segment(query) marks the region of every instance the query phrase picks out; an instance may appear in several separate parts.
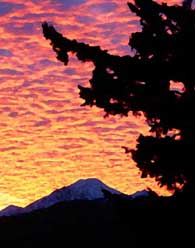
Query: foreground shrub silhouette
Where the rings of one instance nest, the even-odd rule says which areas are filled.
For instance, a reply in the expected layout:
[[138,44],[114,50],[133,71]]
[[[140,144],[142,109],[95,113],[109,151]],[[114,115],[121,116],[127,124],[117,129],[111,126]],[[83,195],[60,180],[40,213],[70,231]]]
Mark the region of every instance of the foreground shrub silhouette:
[[95,68],[92,73],[92,77],[90,80],[90,87],[78,86],[80,90],[80,96],[84,101],[83,105],[96,106],[104,109],[106,116],[119,114],[126,117],[131,110],[134,115],[144,114],[151,129],[151,136],[146,136],[140,135],[136,149],[130,151],[135,162],[142,173],[142,177],[154,177],[160,186],[165,186],[176,193],[180,191],[186,196],[195,192],[195,168],[194,164],[195,134],[195,114],[194,110],[195,96],[195,76],[194,69],[195,47],[195,11],[192,7],[192,1],[183,1],[182,5],[168,5],[164,3],[161,4],[151,0],[135,0],[134,3],[128,3],[130,10],[136,14],[140,19],[140,23],[142,27],[142,31],[133,33],[130,37],[129,44],[136,54],[132,56],[120,56],[112,55],[98,46],[92,46],[66,38],[56,31],[54,27],[50,26],[46,23],[42,24],[44,37],[50,40],[53,48],[57,55],[57,59],[67,65],[69,60],[68,52],[74,53],[78,59],[84,62],[90,61],[94,63]]

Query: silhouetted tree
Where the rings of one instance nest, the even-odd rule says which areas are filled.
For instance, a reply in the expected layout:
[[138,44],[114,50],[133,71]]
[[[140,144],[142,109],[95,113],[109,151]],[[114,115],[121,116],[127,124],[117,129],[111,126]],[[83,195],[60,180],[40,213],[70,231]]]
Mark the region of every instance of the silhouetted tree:
[[[195,113],[194,109],[195,97],[195,73],[194,69],[195,47],[195,11],[192,7],[192,1],[187,0],[183,1],[182,5],[171,5],[157,3],[151,0],[134,0],[134,3],[128,3],[130,10],[136,14],[140,19],[140,23],[142,27],[142,31],[133,33],[130,37],[129,44],[136,54],[132,56],[119,56],[111,55],[105,50],[101,50],[100,46],[92,46],[65,38],[52,27],[45,23],[42,25],[45,38],[51,40],[51,44],[57,55],[57,59],[67,65],[69,60],[68,55],[68,51],[76,54],[77,58],[83,62],[92,61],[95,67],[90,80],[90,87],[78,86],[80,90],[80,95],[85,101],[82,105],[96,106],[105,110],[107,116],[119,114],[126,117],[131,110],[135,116],[143,112],[151,129],[151,136],[146,136],[140,135],[138,139],[136,150],[131,150],[132,156],[138,167],[142,173],[142,177],[152,176],[158,181],[161,186],[165,185],[170,189],[177,191],[183,186],[183,192],[189,192],[191,193],[195,191],[195,161],[194,157],[195,143]],[[177,89],[177,81],[183,84],[183,90]]]

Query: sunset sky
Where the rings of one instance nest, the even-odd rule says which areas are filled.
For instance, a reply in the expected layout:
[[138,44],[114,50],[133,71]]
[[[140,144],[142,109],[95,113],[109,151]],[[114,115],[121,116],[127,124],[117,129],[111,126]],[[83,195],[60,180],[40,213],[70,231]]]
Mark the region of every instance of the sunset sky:
[[[158,188],[152,179],[144,180],[140,178],[139,170],[135,166],[129,155],[125,154],[121,146],[135,147],[136,139],[140,133],[147,133],[149,129],[145,123],[143,117],[137,118],[131,116],[127,118],[115,117],[103,118],[104,112],[96,108],[80,107],[82,100],[79,98],[77,84],[88,85],[93,65],[89,63],[79,63],[73,55],[67,68],[57,60],[48,42],[43,38],[41,27],[41,23],[47,21],[67,37],[93,45],[100,45],[103,49],[107,49],[110,53],[123,55],[131,53],[128,43],[130,33],[139,29],[137,18],[129,11],[126,0],[26,0],[9,0],[0,2],[0,136],[0,209],[12,204],[24,206],[35,200],[48,194],[56,189],[70,184],[81,178],[95,177],[112,187],[129,194],[148,186],[154,189]],[[166,1],[170,3],[178,3],[182,1]],[[159,193],[165,193],[162,189]]]

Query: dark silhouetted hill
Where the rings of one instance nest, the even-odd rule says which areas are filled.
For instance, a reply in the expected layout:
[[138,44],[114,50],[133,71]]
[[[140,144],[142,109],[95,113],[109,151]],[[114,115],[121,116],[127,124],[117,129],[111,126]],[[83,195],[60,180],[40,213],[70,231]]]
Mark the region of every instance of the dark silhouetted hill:
[[173,197],[156,197],[156,196],[132,198],[125,198],[119,195],[114,195],[108,201],[102,200],[78,200],[58,203],[52,206],[47,208],[16,216],[0,218],[0,244],[4,247],[12,246],[27,247],[45,247],[49,246],[60,247],[73,247],[77,246],[98,247],[108,246],[131,247],[193,247],[194,237],[193,239],[194,228],[189,225],[194,223],[194,204],[190,208],[189,205],[181,204],[180,199]]

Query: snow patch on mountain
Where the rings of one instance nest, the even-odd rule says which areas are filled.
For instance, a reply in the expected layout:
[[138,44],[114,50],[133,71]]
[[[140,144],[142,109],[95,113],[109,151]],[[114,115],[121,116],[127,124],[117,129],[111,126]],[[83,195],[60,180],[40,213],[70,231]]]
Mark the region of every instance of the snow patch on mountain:
[[109,187],[99,180],[95,178],[91,178],[87,179],[81,179],[70,185],[66,187],[64,187],[55,191],[49,195],[40,199],[40,200],[36,201],[25,208],[25,211],[28,212],[38,209],[42,208],[46,208],[59,202],[78,200],[94,200],[104,198],[104,193],[103,195],[102,189],[104,189],[108,191],[112,194],[122,194],[122,193],[110,187]]

